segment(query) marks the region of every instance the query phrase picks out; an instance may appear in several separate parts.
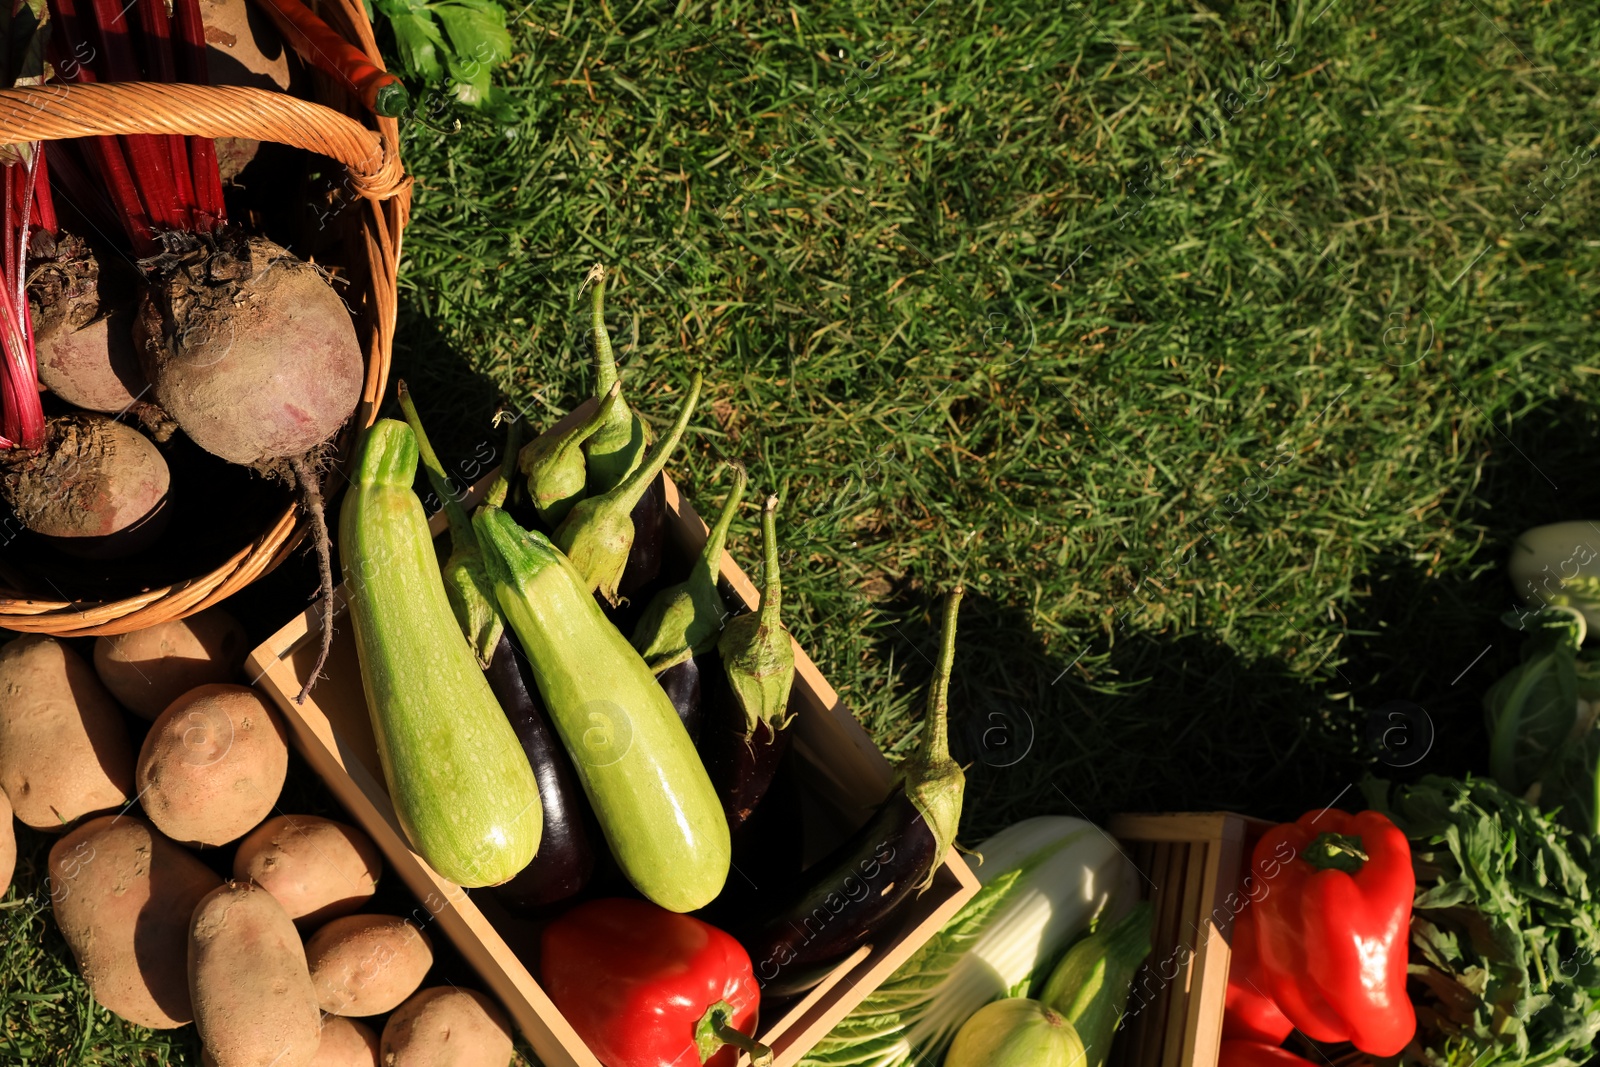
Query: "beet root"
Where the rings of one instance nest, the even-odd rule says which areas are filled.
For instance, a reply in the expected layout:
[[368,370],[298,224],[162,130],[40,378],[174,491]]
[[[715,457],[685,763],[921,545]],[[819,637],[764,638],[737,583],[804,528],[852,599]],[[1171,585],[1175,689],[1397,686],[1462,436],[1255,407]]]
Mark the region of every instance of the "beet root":
[[75,414],[48,419],[45,446],[38,454],[10,453],[0,476],[0,491],[24,526],[73,556],[107,560],[128,555],[150,545],[164,530],[171,515],[168,504],[169,474],[167,464],[155,446],[135,429],[99,415]]
[[229,462],[266,469],[275,461],[308,454],[331,438],[354,411],[361,396],[366,367],[348,310],[320,271],[264,238],[226,232],[212,239],[183,234],[164,235],[168,251],[144,262],[152,275],[135,322],[135,344],[156,401],[197,445]]
[[112,272],[103,271],[93,251],[81,240],[68,234],[55,243],[54,255],[35,257],[33,280],[29,286],[39,381],[63,400],[85,410],[115,414],[129,409],[147,388],[133,344],[132,333],[135,287]]

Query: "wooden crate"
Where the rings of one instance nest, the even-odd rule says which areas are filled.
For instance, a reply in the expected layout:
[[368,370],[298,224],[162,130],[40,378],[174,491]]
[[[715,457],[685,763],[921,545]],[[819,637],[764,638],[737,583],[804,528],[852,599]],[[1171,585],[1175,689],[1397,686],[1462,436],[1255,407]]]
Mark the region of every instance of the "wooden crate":
[[[437,874],[407,843],[386,790],[361,684],[355,646],[345,624],[342,594],[332,650],[324,676],[302,706],[293,702],[316,655],[321,626],[313,610],[293,620],[251,653],[246,669],[284,714],[296,747],[358,823],[375,839],[390,865],[422,904],[413,918],[444,932],[502,1003],[547,1067],[601,1067],[552,1003],[513,947],[531,944],[532,925],[508,916],[488,894],[472,895]],[[790,708],[795,713],[793,750],[801,762],[803,784],[811,795],[810,814],[826,820],[828,832],[840,839],[863,822],[892,785],[891,767],[803,650],[796,646],[796,673]],[[776,1067],[791,1067],[849,1011],[938,930],[978,889],[977,880],[952,848],[928,891],[908,906],[908,918],[897,938],[858,951],[778,1019],[763,1014],[758,1038],[774,1050]],[[668,478],[665,483],[670,536],[688,556],[698,554],[709,530]],[[725,552],[721,571],[740,602],[753,609],[760,597],[748,578]],[[593,409],[590,401],[551,430],[563,429]],[[469,506],[479,500],[490,479],[484,478],[468,499]],[[444,531],[442,514],[432,521],[435,537]]]
[[1134,981],[1128,1014],[1110,1052],[1109,1067],[1218,1067],[1233,921],[1239,898],[1228,899],[1238,891],[1249,863],[1249,846],[1268,823],[1231,813],[1118,814],[1109,823],[1110,832],[1126,846],[1130,857],[1144,876],[1140,883],[1156,914],[1152,954]]

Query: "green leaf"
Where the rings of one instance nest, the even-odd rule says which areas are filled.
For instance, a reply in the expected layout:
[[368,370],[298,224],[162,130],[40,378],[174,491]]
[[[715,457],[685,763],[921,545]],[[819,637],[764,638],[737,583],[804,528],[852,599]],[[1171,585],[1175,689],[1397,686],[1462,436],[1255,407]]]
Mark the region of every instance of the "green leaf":
[[430,81],[437,81],[443,77],[444,67],[440,60],[440,53],[448,54],[448,48],[440,29],[426,5],[409,0],[376,0],[377,9],[388,18],[395,36],[398,53],[406,72]]
[[[463,77],[454,65],[459,64],[462,69],[482,70],[485,74],[510,57],[513,43],[506,26],[506,13],[499,5],[488,0],[470,0],[468,2],[435,3],[428,6],[448,34],[453,54],[452,76]],[[468,80],[478,81],[476,75]]]

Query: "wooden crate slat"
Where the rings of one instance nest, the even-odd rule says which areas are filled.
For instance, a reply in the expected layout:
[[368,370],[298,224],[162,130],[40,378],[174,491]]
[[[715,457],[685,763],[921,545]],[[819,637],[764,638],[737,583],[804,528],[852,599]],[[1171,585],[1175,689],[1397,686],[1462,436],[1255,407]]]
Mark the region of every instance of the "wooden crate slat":
[[1174,988],[1164,1020],[1164,1037],[1161,1062],[1164,1067],[1183,1067],[1189,1008],[1192,998],[1198,955],[1204,948],[1206,926],[1203,921],[1203,879],[1212,854],[1220,841],[1196,841],[1187,846],[1186,865],[1179,875],[1181,887],[1180,927],[1177,933],[1180,954],[1175,964],[1181,963],[1172,981]]

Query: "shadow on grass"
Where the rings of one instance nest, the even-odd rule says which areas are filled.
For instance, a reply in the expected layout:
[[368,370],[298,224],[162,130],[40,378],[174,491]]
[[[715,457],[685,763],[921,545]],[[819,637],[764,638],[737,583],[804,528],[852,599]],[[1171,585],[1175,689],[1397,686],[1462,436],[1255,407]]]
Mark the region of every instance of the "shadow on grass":
[[[1574,476],[1600,448],[1600,421],[1590,409],[1566,398],[1546,402],[1490,442],[1477,467],[1477,479],[1447,503],[1452,513],[1417,523],[1449,522],[1480,541],[1467,566],[1440,571],[1395,544],[1367,574],[1350,576],[1351,593],[1297,626],[1310,644],[1325,647],[1330,631],[1344,638],[1321,662],[1309,651],[1287,648],[1278,656],[1246,658],[1206,628],[1177,633],[1130,630],[1112,639],[1099,631],[1047,653],[1025,610],[972,591],[964,604],[952,692],[952,750],[969,773],[962,839],[971,844],[1019,818],[1048,813],[1077,814],[1099,821],[1118,811],[1235,810],[1284,820],[1333,803],[1360,804],[1351,787],[1368,773],[1406,782],[1427,774],[1486,773],[1487,743],[1481,701],[1485,689],[1517,663],[1522,638],[1499,619],[1515,602],[1504,574],[1504,557],[1518,534],[1532,525],[1600,514],[1600,484]],[[937,618],[925,590],[899,588],[879,606],[897,617]],[[918,649],[931,658],[936,634],[925,625]],[[892,629],[873,652],[883,658],[900,638]],[[1075,662],[1087,650],[1094,666]]]

